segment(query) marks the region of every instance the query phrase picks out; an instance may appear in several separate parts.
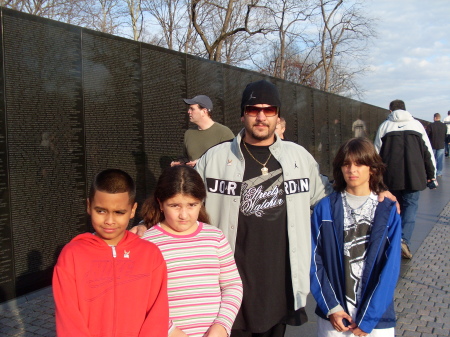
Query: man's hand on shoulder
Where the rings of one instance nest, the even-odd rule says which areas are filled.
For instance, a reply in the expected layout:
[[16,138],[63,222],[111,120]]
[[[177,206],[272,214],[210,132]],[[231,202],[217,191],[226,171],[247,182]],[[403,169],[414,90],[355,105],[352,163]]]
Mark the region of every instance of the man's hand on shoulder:
[[176,166],[182,165],[183,164],[179,161],[172,161],[170,164],[171,167]]
[[396,202],[397,213],[400,214],[401,211],[399,203],[397,200],[397,199],[391,192],[387,191],[382,191],[384,192],[380,192],[378,196],[378,201],[380,202],[384,201],[384,198],[387,198],[391,200]]
[[147,227],[146,226],[142,224],[139,224],[133,227],[129,230],[130,232],[135,234],[139,236],[141,238],[147,229]]
[[198,160],[192,160],[194,161],[190,161],[186,163],[187,166],[194,167],[196,164]]

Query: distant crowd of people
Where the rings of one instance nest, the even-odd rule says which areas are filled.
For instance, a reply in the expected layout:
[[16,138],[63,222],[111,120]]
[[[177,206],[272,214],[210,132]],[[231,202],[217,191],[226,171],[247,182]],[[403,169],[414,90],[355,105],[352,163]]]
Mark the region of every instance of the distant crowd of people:
[[439,114],[426,130],[406,109],[403,101],[395,100],[390,103],[390,116],[380,125],[373,144],[368,138],[365,122],[359,118],[352,125],[353,138],[335,145],[332,182],[320,172],[318,163],[304,147],[285,139],[286,121],[281,116],[282,104],[277,87],[267,80],[247,84],[242,95],[240,117],[244,128],[235,136],[230,129],[212,119],[213,104],[209,96],[199,95],[183,101],[187,104],[190,121],[196,125],[184,133],[184,156],[175,159],[162,173],[152,194],[141,206],[141,223],[130,231],[126,230],[137,209],[135,182],[127,173],[118,169],[107,169],[94,176],[86,205],[95,232],[78,235],[63,248],[54,270],[53,283],[58,336],[284,337],[287,325],[300,325],[308,321],[305,310],[307,295],[311,292],[317,303],[317,335],[321,337],[344,336],[395,337],[394,291],[400,270],[400,258],[412,258],[409,245],[414,227],[420,191],[437,186],[437,178],[442,172],[441,158],[448,155],[450,115],[441,123]]

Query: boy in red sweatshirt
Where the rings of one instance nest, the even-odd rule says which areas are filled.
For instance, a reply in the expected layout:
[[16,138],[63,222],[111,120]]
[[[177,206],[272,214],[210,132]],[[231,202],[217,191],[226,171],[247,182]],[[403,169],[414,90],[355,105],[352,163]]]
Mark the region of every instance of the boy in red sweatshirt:
[[77,236],[63,248],[54,270],[53,279],[53,291],[56,308],[56,319],[57,335],[66,337],[75,336],[121,337],[143,336],[162,337],[168,334],[168,308],[166,264],[159,249],[153,244],[140,238],[126,230],[130,219],[134,217],[137,205],[135,201],[135,185],[133,180],[126,172],[115,169],[109,169],[98,173],[92,184],[87,203],[87,210],[96,233],[86,233]]

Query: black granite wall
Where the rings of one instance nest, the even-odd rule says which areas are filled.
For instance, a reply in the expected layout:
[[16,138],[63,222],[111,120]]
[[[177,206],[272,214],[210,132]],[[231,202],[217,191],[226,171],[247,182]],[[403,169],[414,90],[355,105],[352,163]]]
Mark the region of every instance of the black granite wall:
[[[183,134],[189,123],[183,98],[205,93],[213,99],[213,119],[230,127],[236,133],[241,129],[240,114],[241,94],[247,83],[264,78],[260,74],[156,47],[1,8],[0,40],[0,196],[0,303],[50,284],[53,265],[63,245],[76,235],[90,229],[85,213],[85,200],[91,179],[98,171],[107,168],[120,168],[134,176],[138,185],[138,203],[151,192],[161,171],[175,157],[181,154]],[[304,146],[316,157],[324,174],[330,174],[330,163],[339,143],[352,136],[352,123],[360,116],[367,124],[369,136],[373,137],[379,124],[387,115],[387,110],[277,79],[269,79],[278,85],[283,100],[282,115],[287,121],[286,137]]]

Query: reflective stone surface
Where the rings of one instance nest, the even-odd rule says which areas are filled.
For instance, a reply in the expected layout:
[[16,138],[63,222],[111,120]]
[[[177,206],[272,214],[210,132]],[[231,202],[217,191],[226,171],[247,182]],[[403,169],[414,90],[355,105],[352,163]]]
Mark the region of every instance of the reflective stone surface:
[[175,158],[182,154],[184,131],[190,126],[183,98],[204,94],[210,96],[214,104],[213,119],[228,126],[236,133],[243,127],[240,118],[241,93],[249,82],[267,78],[278,86],[282,99],[281,115],[287,120],[286,138],[303,146],[318,160],[323,174],[330,175],[333,156],[341,143],[354,135],[353,122],[359,119],[365,123],[367,136],[373,138],[379,123],[386,118],[386,110],[277,79],[264,77],[260,74],[153,46],[1,8],[1,22],[0,125],[0,303],[50,284],[52,269],[61,248],[75,236],[92,229],[85,214],[85,201],[91,179],[99,171],[106,168],[121,168],[136,178],[138,189],[137,200],[140,204],[151,193],[162,170]]

